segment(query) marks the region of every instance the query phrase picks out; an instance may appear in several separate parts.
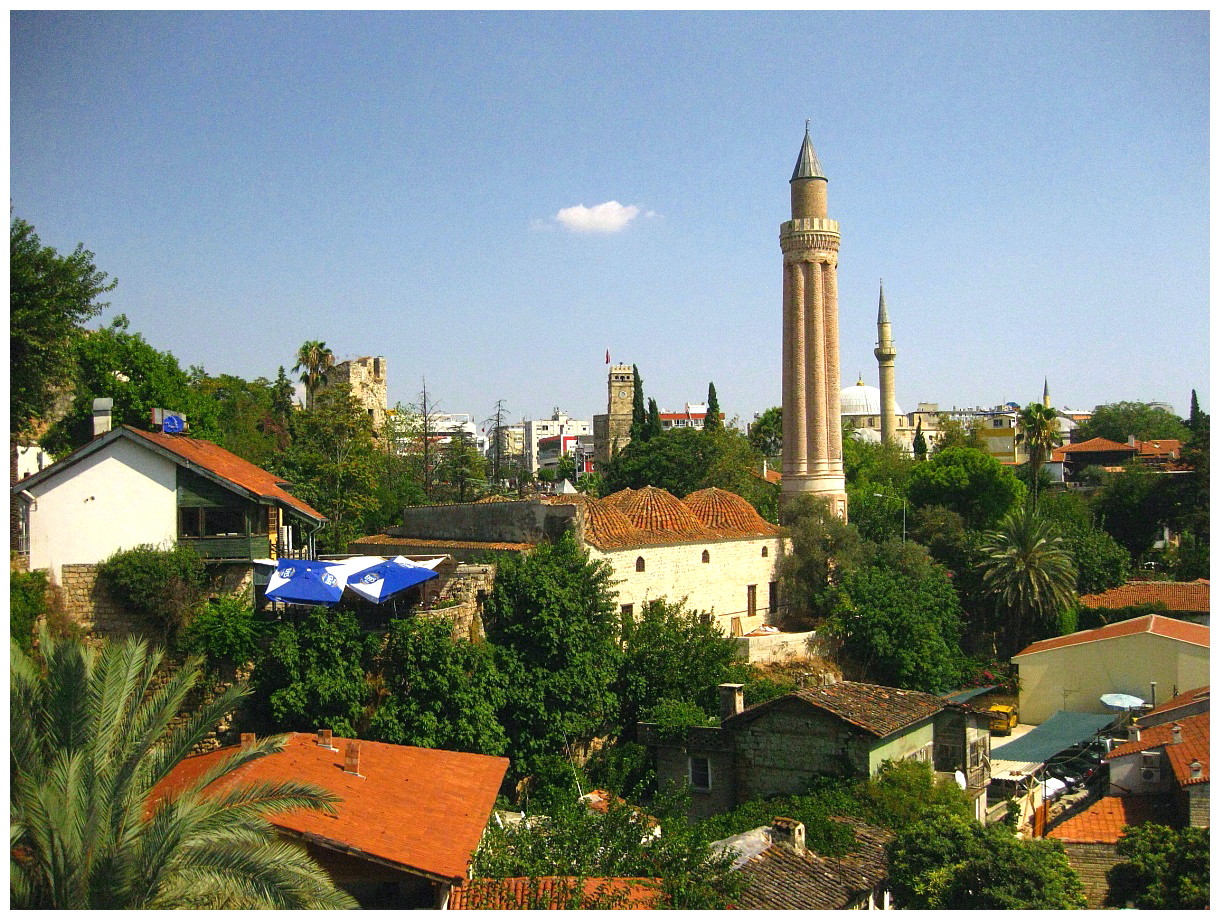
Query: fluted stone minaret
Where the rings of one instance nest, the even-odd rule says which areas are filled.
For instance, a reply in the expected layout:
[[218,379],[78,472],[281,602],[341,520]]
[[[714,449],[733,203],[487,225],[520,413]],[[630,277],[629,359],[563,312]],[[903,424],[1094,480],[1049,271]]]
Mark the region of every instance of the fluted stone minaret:
[[880,289],[879,306],[877,323],[878,329],[878,347],[873,351],[878,361],[881,404],[881,438],[883,442],[891,442],[895,440],[895,429],[897,413],[897,406],[895,392],[895,360],[897,353],[893,344],[891,330],[882,283]]
[[837,257],[840,239],[838,222],[827,218],[827,182],[811,143],[807,122],[803,145],[790,182],[792,219],[780,225],[780,240],[784,263],[783,354],[783,472],[781,497],[785,501],[801,493],[825,497],[834,513],[846,520],[847,504],[842,458],[837,281]]

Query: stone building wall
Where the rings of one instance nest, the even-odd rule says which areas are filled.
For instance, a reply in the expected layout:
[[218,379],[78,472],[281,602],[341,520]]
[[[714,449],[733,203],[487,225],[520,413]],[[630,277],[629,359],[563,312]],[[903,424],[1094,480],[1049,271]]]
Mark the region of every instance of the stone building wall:
[[459,564],[442,586],[429,607],[421,608],[418,613],[422,616],[450,619],[453,624],[454,638],[464,638],[475,641],[483,637],[483,610],[486,599],[491,594],[495,579],[495,566],[490,564]]
[[1111,867],[1120,861],[1115,844],[1099,843],[1077,843],[1065,842],[1064,847],[1070,866],[1078,873],[1084,886],[1089,908],[1098,909],[1102,907],[1109,890],[1106,874]]
[[327,383],[348,383],[353,396],[371,418],[376,429],[380,430],[385,422],[387,406],[387,384],[386,361],[385,357],[370,357],[366,356],[337,364],[327,372]]

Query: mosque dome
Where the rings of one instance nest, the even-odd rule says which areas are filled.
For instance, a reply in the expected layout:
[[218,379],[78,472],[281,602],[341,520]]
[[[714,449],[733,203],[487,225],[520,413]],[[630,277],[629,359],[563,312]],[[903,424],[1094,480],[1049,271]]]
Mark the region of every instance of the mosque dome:
[[682,500],[702,523],[714,531],[734,536],[771,534],[775,532],[775,527],[764,520],[746,499],[732,492],[712,487],[692,493]]
[[[881,394],[878,388],[864,384],[861,377],[854,386],[846,387],[841,390],[841,414],[846,417],[863,416],[875,416],[881,414]],[[900,407],[896,407],[896,414],[903,414]]]

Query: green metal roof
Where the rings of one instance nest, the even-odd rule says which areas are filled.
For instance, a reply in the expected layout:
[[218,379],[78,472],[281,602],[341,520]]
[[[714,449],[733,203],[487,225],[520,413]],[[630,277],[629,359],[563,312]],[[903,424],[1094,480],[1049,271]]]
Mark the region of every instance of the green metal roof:
[[992,685],[983,687],[969,689],[941,695],[948,703],[964,703],[976,697],[995,689],[997,685]]
[[1090,739],[1113,724],[1120,717],[1115,714],[1101,714],[1058,711],[1048,720],[1021,737],[991,750],[991,759],[996,760],[1035,763],[1042,763],[1076,744]]

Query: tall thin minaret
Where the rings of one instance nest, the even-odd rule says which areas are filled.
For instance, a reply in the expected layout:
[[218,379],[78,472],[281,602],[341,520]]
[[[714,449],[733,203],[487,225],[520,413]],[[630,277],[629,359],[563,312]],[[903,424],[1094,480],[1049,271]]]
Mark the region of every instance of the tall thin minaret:
[[881,438],[884,443],[895,440],[895,426],[897,414],[897,406],[895,392],[895,360],[897,353],[892,340],[891,327],[888,315],[882,282],[880,289],[879,306],[877,323],[878,331],[878,346],[874,352],[879,368],[879,384],[881,400]]
[[837,282],[837,257],[840,239],[838,222],[827,218],[827,182],[811,143],[807,121],[803,144],[791,180],[791,219],[780,226],[780,240],[784,264],[783,287],[783,471],[781,498],[785,501],[800,493],[825,497],[834,513],[846,520],[847,504],[842,458]]
[[1048,379],[1044,377],[1044,388],[1042,400],[1044,408],[1050,408],[1051,404],[1050,399]]

